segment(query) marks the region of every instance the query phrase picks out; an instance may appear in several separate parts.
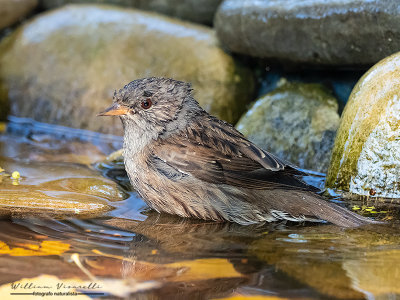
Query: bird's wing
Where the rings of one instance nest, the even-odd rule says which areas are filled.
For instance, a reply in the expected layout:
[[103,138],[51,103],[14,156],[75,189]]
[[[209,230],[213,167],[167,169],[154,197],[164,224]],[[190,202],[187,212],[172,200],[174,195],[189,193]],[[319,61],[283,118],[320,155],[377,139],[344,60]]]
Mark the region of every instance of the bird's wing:
[[313,189],[298,177],[305,174],[288,165],[273,155],[259,148],[245,138],[235,129],[228,124],[215,119],[211,125],[207,126],[195,125],[189,128],[185,132],[159,140],[153,149],[153,157],[160,160],[183,173],[188,174],[207,182],[218,184],[226,184],[254,189],[271,189],[275,188],[296,189]]

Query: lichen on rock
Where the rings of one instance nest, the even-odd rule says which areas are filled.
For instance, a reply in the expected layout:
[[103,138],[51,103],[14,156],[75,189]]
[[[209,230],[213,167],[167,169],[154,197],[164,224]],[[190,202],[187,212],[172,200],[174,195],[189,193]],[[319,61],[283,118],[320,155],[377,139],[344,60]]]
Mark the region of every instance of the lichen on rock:
[[351,178],[349,191],[361,195],[370,195],[372,191],[382,197],[391,198],[400,198],[400,105],[400,100],[396,94],[389,102],[378,124],[366,140],[364,144],[357,163],[357,174]]
[[400,52],[384,59],[374,66],[362,77],[354,88],[343,113],[340,126],[337,135],[326,182],[326,187],[358,195],[388,198],[400,198],[400,185],[399,181],[400,167],[400,156],[399,152],[400,138]]

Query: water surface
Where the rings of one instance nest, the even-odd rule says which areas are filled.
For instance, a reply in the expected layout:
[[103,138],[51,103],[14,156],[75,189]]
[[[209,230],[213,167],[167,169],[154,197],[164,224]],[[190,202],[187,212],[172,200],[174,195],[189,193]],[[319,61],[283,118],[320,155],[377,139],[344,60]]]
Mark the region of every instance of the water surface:
[[[43,196],[37,207],[32,209],[33,200],[27,201],[26,208],[19,213],[9,209],[3,214],[0,227],[0,294],[7,297],[12,291],[10,282],[34,282],[37,286],[25,292],[49,290],[42,286],[61,282],[77,286],[93,282],[99,285],[85,290],[62,287],[63,291],[83,291],[92,293],[91,297],[116,296],[146,299],[216,299],[237,296],[248,297],[306,299],[394,299],[400,295],[400,232],[395,213],[385,213],[385,217],[392,220],[388,225],[346,229],[327,224],[320,225],[287,223],[283,222],[257,226],[241,226],[236,224],[207,222],[180,218],[150,211],[136,193],[131,191],[121,163],[95,163],[105,159],[106,155],[121,146],[119,137],[100,138],[83,131],[72,132],[46,128],[42,123],[38,130],[36,124],[19,120],[24,126],[19,126],[17,121],[10,124],[8,132],[0,135],[0,166],[8,172],[20,171],[20,180],[4,175],[0,181],[0,201],[7,202],[5,191],[14,190],[8,201],[25,188],[35,200],[35,193],[46,191],[48,198]],[[100,203],[104,206],[100,212],[89,205],[86,213],[66,210],[63,206],[44,209],[56,199],[79,203]],[[384,209],[373,208],[369,211],[379,215]],[[321,180],[316,177],[309,179],[320,185]]]

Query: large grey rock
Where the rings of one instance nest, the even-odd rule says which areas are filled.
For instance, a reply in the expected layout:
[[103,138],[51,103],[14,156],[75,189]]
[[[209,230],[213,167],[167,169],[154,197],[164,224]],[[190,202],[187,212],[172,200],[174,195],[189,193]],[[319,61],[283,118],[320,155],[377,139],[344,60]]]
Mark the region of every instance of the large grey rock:
[[44,8],[49,9],[61,6],[65,4],[78,3],[103,3],[112,4],[143,9],[157,12],[197,23],[201,23],[211,25],[218,6],[223,0],[41,0],[41,3]]
[[131,9],[122,9],[109,6],[87,5],[70,5],[39,16],[22,26],[0,44],[0,86],[10,101],[12,114],[21,117],[30,117],[38,121],[115,134],[122,134],[121,122],[116,118],[97,118],[96,114],[111,104],[113,92],[134,79],[151,76],[164,76],[192,82],[196,98],[206,110],[230,122],[234,122],[239,118],[251,96],[253,88],[251,72],[235,63],[234,59],[220,48],[213,30],[207,27],[184,22],[152,13],[146,13]]
[[28,14],[37,6],[38,0],[0,0],[0,30],[14,24]]
[[327,187],[359,195],[392,198],[400,198],[400,69],[400,53],[396,53],[375,65],[362,77],[354,88],[343,113],[333,152],[326,183]]
[[400,50],[400,2],[396,0],[333,0],[329,1],[323,0],[304,1],[292,0],[248,0],[244,1],[230,0],[225,0],[221,5],[216,15],[215,26],[220,40],[233,51],[258,57],[275,58],[303,63],[334,65],[370,65],[391,54]]
[[301,167],[317,171],[325,172],[329,164],[331,150],[333,146],[336,131],[339,124],[338,105],[336,100],[321,84],[285,83],[272,92],[258,99],[250,109],[239,121],[236,127],[240,131],[254,143],[271,152]]

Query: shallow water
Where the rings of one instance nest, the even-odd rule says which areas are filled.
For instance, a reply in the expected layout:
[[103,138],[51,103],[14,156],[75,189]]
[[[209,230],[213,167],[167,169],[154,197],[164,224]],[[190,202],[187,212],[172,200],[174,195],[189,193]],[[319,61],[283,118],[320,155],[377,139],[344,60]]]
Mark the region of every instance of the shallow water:
[[[49,127],[24,120],[17,120],[9,125],[9,133],[0,135],[0,166],[8,172],[20,171],[20,180],[5,175],[0,183],[0,202],[12,201],[24,188],[32,198],[19,212],[2,208],[4,218],[0,222],[0,295],[8,297],[11,293],[68,292],[85,291],[79,297],[118,296],[145,299],[216,299],[234,296],[263,296],[257,299],[295,298],[304,299],[394,299],[400,295],[400,232],[397,221],[381,227],[376,225],[357,229],[345,229],[326,224],[321,225],[277,223],[260,226],[243,226],[227,223],[216,223],[185,219],[153,212],[131,191],[121,163],[94,163],[105,159],[105,155],[121,146],[117,137],[99,137],[83,131],[70,132],[61,128]],[[12,290],[10,283],[20,280],[33,285],[28,288],[21,285]],[[48,208],[55,200],[72,201],[68,205]],[[35,193],[47,191],[47,196],[36,203]],[[99,210],[84,205],[94,202],[105,205]],[[76,204],[83,203],[80,211],[66,209]],[[318,185],[322,180],[316,176],[309,179]],[[396,219],[396,214],[384,215]],[[81,141],[71,139],[75,134]],[[11,208],[19,207],[16,201]],[[89,281],[95,284],[88,288]],[[89,182],[89,188],[82,184]],[[61,282],[66,285],[58,288]],[[32,210],[33,202],[37,204]]]

